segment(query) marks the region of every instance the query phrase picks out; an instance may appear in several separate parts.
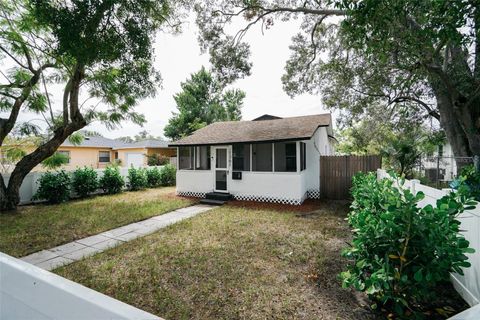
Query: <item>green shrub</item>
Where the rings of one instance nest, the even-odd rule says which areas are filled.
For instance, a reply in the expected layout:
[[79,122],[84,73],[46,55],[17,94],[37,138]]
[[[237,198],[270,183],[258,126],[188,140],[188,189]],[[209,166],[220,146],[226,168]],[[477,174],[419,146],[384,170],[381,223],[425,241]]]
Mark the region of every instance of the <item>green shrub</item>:
[[450,183],[450,188],[457,190],[461,193],[474,198],[475,200],[480,201],[480,173],[476,171],[474,165],[469,165],[464,167],[461,171],[460,176],[455,180]]
[[161,168],[160,172],[161,176],[161,185],[164,186],[171,186],[175,185],[176,179],[176,170],[174,166],[170,164],[168,164]]
[[160,166],[168,164],[170,161],[171,160],[167,157],[157,154],[150,154],[152,155],[147,155],[147,164],[150,166]]
[[473,253],[473,249],[469,248],[469,243],[459,231],[460,222],[455,217],[464,210],[472,207],[475,203],[463,196],[453,193],[438,200],[435,207],[429,205],[421,209],[416,204],[425,197],[421,191],[415,195],[402,186],[403,181],[398,179],[400,187],[395,187],[392,179],[384,179],[379,182],[374,174],[359,174],[354,177],[352,192],[354,200],[348,218],[354,234],[351,247],[345,249],[342,254],[352,261],[347,271],[340,273],[344,287],[352,287],[367,294],[374,301],[373,308],[378,304],[402,317],[405,310],[416,311],[415,315],[419,315],[423,305],[435,300],[436,287],[441,283],[449,280],[449,272],[456,272],[463,274],[461,267],[469,267],[465,253]]
[[108,166],[104,171],[103,176],[99,179],[100,184],[100,188],[104,190],[105,193],[109,194],[113,194],[121,192],[125,184],[124,178],[121,175],[118,166]]
[[93,168],[89,167],[82,168],[78,168],[73,172],[72,177],[72,185],[73,189],[78,196],[82,198],[86,197],[90,194],[94,192],[99,188],[99,184],[97,172]]
[[40,176],[37,182],[40,185],[34,197],[35,200],[47,200],[48,203],[60,203],[68,200],[70,196],[70,186],[71,180],[70,176],[67,172],[63,170],[58,170],[60,171],[46,172]]
[[150,188],[161,186],[161,174],[159,169],[155,167],[155,168],[148,169],[146,172],[147,177],[147,181],[148,187],[152,187]]
[[132,167],[128,169],[128,173],[129,189],[133,191],[141,190],[146,188],[148,183],[147,178],[146,170],[142,168],[136,168]]

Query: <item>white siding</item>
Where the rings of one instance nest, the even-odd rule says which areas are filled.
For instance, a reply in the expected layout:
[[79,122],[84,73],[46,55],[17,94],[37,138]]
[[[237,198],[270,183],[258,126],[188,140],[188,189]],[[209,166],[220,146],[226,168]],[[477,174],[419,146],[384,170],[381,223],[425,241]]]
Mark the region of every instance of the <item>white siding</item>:
[[[320,155],[326,155],[330,154],[332,150],[330,146],[326,127],[320,127],[311,139],[303,141],[306,145],[306,170],[300,172],[300,159],[299,142],[297,142],[297,172],[264,172],[242,171],[242,180],[232,180],[232,145],[227,146],[229,154],[227,185],[228,192],[238,199],[243,200],[254,200],[278,202],[296,204],[300,204],[308,194],[317,197],[319,194],[319,167]],[[206,193],[214,191],[214,164],[212,159],[212,170],[181,170],[177,171],[177,193],[181,195],[194,196],[202,197]],[[214,151],[212,146],[211,154],[213,155]]]
[[177,170],[176,177],[176,189],[178,194],[194,196],[202,196],[206,193],[213,191],[214,179],[213,170]]

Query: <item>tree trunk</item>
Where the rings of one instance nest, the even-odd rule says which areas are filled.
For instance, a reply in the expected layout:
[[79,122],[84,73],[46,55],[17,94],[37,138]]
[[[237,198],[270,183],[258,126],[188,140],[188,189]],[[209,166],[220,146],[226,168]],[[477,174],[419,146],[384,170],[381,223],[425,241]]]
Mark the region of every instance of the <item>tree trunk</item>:
[[448,142],[451,144],[454,156],[457,157],[467,157],[472,155],[469,146],[467,137],[462,129],[458,118],[454,115],[453,107],[450,101],[446,95],[437,93],[436,96],[438,108],[440,112],[440,125],[445,131]]
[[1,197],[0,200],[0,211],[14,210],[20,201],[19,189],[26,175],[36,166],[44,160],[54,154],[60,145],[74,132],[86,126],[86,121],[81,121],[79,122],[71,123],[65,127],[58,129],[50,140],[36,149],[35,151],[22,158],[17,164],[10,177],[8,187],[2,186],[0,192]]
[[78,99],[81,81],[84,77],[84,70],[83,66],[77,66],[71,81],[70,94],[70,123],[64,123],[63,126],[55,130],[53,137],[47,142],[39,147],[34,151],[24,157],[16,164],[15,168],[11,174],[7,188],[2,179],[0,185],[0,211],[14,210],[20,201],[19,189],[26,175],[36,166],[46,159],[54,154],[58,148],[72,133],[85,127],[87,124],[79,110],[78,103]]

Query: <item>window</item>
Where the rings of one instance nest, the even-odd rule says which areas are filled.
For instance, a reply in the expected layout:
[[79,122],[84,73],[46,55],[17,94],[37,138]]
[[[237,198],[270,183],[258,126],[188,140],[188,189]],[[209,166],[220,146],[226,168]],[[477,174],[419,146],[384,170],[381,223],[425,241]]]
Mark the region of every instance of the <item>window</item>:
[[199,146],[195,147],[195,169],[198,170],[210,170],[211,166],[210,155],[210,146]]
[[296,142],[279,142],[274,144],[274,149],[275,155],[274,159],[275,163],[275,172],[296,172],[297,168],[296,161],[297,157],[296,156]]
[[252,171],[272,171],[272,143],[259,143],[257,144],[252,144]]
[[233,170],[236,171],[250,171],[250,144],[234,144],[233,147]]
[[110,151],[99,151],[99,162],[102,163],[106,163],[110,162]]
[[306,169],[306,145],[304,142],[300,142],[300,170],[302,171]]
[[114,159],[117,160],[118,158],[118,152],[115,152],[114,155]]
[[438,145],[438,157],[443,157],[443,153],[444,151],[443,149],[443,145]]
[[57,151],[58,154],[62,154],[66,156],[68,159],[66,163],[67,164],[71,163],[70,162],[70,151]]
[[194,147],[179,147],[179,169],[182,170],[193,170],[194,158]]

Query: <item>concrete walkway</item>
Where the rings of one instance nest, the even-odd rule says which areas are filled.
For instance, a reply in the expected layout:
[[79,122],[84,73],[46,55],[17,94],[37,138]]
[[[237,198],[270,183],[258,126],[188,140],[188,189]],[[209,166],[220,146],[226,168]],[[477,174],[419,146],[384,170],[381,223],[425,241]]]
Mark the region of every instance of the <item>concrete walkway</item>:
[[92,236],[74,241],[69,243],[46,250],[40,251],[21,258],[21,260],[32,264],[46,270],[52,270],[63,265],[68,264],[86,257],[103,251],[129,241],[152,233],[167,226],[209,210],[215,206],[203,205],[195,205],[188,207],[179,209],[141,221],[133,223]]

